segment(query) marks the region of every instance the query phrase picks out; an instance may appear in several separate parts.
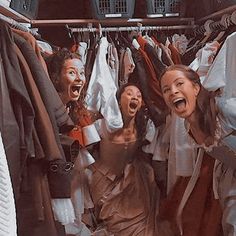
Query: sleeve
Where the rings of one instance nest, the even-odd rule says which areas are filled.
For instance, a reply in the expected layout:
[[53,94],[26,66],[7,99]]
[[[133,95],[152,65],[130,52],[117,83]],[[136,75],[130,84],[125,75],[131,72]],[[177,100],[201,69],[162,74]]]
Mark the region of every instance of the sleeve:
[[152,154],[153,156],[152,160],[164,161],[166,160],[168,156],[169,142],[170,137],[169,136],[170,132],[169,134],[168,124],[165,124],[161,126],[157,127],[156,128],[152,122],[148,122],[147,127],[147,132],[146,139],[150,142],[149,144],[142,147],[142,150],[146,153]]
[[234,97],[226,99],[223,97],[219,97],[218,99],[217,97],[217,102],[218,108],[220,113],[223,117],[224,122],[228,125],[226,126],[232,130],[236,130],[236,97]]
[[119,107],[116,97],[116,92],[117,88],[112,77],[107,63],[106,58],[108,43],[107,39],[104,37],[100,39],[100,43],[99,47],[93,68],[92,73],[86,95],[85,101],[89,110],[94,111],[100,112],[106,121],[107,126],[108,130],[112,132],[122,127],[123,123],[122,118]]
[[152,142],[157,132],[155,126],[153,122],[149,119],[147,123],[147,130],[145,139],[149,141],[150,142]]
[[235,44],[236,36],[236,32],[228,36],[219,52],[214,61],[211,67],[203,84],[203,86],[209,90],[214,91],[218,89],[222,89],[222,97],[224,97],[224,99],[228,99],[232,97],[236,97],[236,81],[235,77],[236,71],[236,49]]

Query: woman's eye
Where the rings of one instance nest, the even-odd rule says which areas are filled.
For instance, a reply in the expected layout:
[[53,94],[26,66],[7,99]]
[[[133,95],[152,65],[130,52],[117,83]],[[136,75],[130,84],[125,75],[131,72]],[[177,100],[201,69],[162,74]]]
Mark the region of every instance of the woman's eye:
[[71,75],[74,75],[76,73],[73,71],[69,71],[70,76]]
[[163,90],[163,94],[164,94],[170,91],[170,88],[167,88]]
[[181,86],[183,83],[184,82],[179,82],[178,81],[177,86]]

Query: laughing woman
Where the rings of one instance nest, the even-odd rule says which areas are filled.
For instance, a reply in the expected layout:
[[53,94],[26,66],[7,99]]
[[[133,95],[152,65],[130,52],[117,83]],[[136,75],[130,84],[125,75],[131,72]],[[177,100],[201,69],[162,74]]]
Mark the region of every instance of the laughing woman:
[[[93,205],[88,193],[87,176],[87,167],[94,162],[94,160],[85,147],[89,144],[100,140],[97,132],[94,126],[93,130],[93,120],[91,114],[84,105],[84,89],[86,82],[84,66],[80,58],[77,54],[70,52],[68,49],[64,48],[58,51],[47,58],[47,64],[50,77],[62,101],[66,107],[70,116],[76,125],[74,129],[67,134],[72,138],[68,140],[67,145],[72,144],[69,141],[75,140],[79,141],[79,154],[70,161],[74,162],[73,178],[71,188],[71,199],[73,204],[72,215],[75,214],[75,219],[69,220],[65,211],[65,221],[63,217],[63,213],[59,212],[63,220],[58,220],[65,225],[66,233],[76,235],[90,235],[90,232],[83,222],[82,216],[86,210],[93,207]],[[74,154],[73,150],[67,146],[66,151]],[[93,137],[88,138],[87,132],[93,133]]]
[[[184,235],[223,235],[227,236],[236,235],[236,179],[235,174],[236,164],[235,160],[236,152],[236,139],[235,135],[236,125],[236,117],[235,112],[236,106],[235,97],[226,100],[222,97],[218,97],[219,93],[207,91],[201,84],[198,74],[186,66],[176,65],[168,68],[161,77],[161,87],[164,99],[169,108],[180,117],[185,119],[185,124],[190,140],[198,149],[198,158],[195,163],[200,169],[199,174],[196,178],[196,183],[193,190],[190,190],[193,181],[193,177],[189,182],[184,193],[178,192],[173,192],[176,197],[176,202],[184,195],[185,206],[179,206],[183,209],[182,216],[182,226],[181,221],[177,222],[179,227],[183,226]],[[212,197],[212,183],[211,179],[213,179],[214,193],[219,199],[223,215],[222,219],[217,204]],[[217,223],[222,220],[223,233],[220,233]],[[178,219],[179,208],[176,212]],[[213,171],[213,162],[215,162]],[[172,209],[173,213],[176,210]],[[185,194],[189,192],[192,194]]]
[[65,105],[73,101],[77,101],[81,100],[81,93],[86,81],[85,76],[85,71],[84,66],[78,55],[64,48],[53,54],[46,59],[47,65],[49,72],[50,77],[62,101]]
[[148,124],[147,119],[144,115],[142,107],[142,95],[139,89],[136,85],[128,83],[118,90],[117,96],[123,120],[123,128],[113,133],[108,132],[106,125],[104,120],[99,120],[99,126],[101,139],[98,156],[92,167],[92,180],[90,186],[90,190],[95,207],[95,215],[98,222],[98,228],[106,235],[133,236],[146,236],[171,235],[167,232],[159,232],[159,226],[157,226],[157,221],[159,198],[159,192],[155,182],[153,170],[149,163],[148,159],[142,151],[142,147],[146,139],[147,129]]

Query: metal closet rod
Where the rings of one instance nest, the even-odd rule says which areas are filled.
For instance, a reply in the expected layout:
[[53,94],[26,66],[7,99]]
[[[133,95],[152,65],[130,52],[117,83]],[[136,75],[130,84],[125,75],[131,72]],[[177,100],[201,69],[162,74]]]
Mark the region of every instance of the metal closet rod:
[[[16,21],[11,18],[7,17],[4,15],[0,13],[0,20],[2,20],[7,23],[10,24],[11,27],[18,29],[25,32],[29,32],[33,35],[36,36],[40,35],[38,33],[33,30],[32,30],[29,28],[30,26],[30,24],[24,23],[20,23]],[[29,26],[27,26],[28,24]]]
[[195,33],[198,34],[202,34],[208,31],[212,32],[216,30],[224,30],[233,25],[236,25],[236,11],[234,11],[234,12],[230,14],[226,14],[222,15],[221,20],[218,21],[208,20],[202,25],[198,27],[195,28]]
[[100,28],[91,27],[87,27],[81,28],[83,27],[70,28],[71,32],[98,32],[101,30],[102,32],[106,32],[117,31],[117,32],[122,31],[130,31],[134,30],[138,31],[151,30],[159,30],[157,31],[166,30],[171,30],[188,29],[192,29],[196,26],[192,25],[176,25],[174,26],[135,26],[117,27],[102,27],[99,29]]

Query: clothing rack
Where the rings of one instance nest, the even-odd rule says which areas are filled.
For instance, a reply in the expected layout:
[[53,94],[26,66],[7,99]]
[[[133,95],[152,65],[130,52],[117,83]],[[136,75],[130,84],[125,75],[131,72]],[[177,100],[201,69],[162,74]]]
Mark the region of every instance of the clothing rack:
[[233,5],[223,9],[215,12],[211,14],[201,18],[196,21],[196,23],[201,24],[206,21],[210,19],[212,20],[216,20],[220,18],[222,16],[226,14],[230,14],[236,10],[236,4],[233,4]]
[[0,20],[4,20],[3,21],[8,23],[13,28],[15,28],[25,32],[28,32],[35,36],[39,36],[39,35],[35,30],[31,29],[30,28],[30,24],[26,23],[20,23],[11,18],[4,15],[0,13]]
[[70,28],[71,32],[100,32],[98,31],[106,32],[110,32],[114,31],[118,32],[123,31],[148,31],[155,30],[159,31],[164,30],[171,30],[190,29],[194,29],[195,27],[195,25],[185,25],[159,26],[143,26],[140,25],[136,26],[130,26],[112,27],[101,27],[97,28],[93,27],[82,27]]
[[100,20],[96,19],[62,19],[40,20],[31,20],[30,24],[34,27],[50,26],[69,25],[70,27],[85,26],[85,27],[89,24],[97,25],[100,24],[103,26],[109,27],[114,26],[114,27],[123,26],[136,26],[138,22],[144,25],[154,25],[152,26],[161,25],[183,25],[183,24],[187,25],[194,24],[194,18],[189,18],[169,17],[165,17],[163,18],[132,18],[128,19],[124,18],[110,19],[104,19]]
[[215,31],[216,30],[223,30],[228,28],[229,26],[236,25],[236,11],[235,11],[231,14],[226,14],[222,15],[221,20],[218,21],[208,20],[201,26],[195,28],[194,32],[197,34],[204,34],[206,31],[211,32]]

